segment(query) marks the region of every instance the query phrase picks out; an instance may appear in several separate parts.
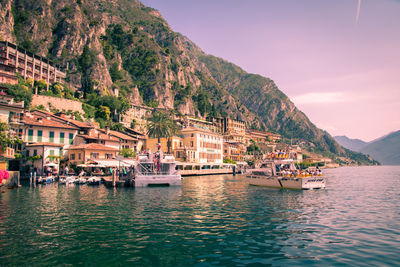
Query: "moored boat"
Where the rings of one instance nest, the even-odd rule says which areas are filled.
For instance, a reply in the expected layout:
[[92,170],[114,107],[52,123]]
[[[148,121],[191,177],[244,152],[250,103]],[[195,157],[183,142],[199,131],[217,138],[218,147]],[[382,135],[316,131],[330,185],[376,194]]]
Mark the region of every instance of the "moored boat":
[[87,183],[87,179],[82,177],[78,177],[80,178],[75,179],[74,183],[77,184],[86,184]]
[[76,178],[72,176],[69,176],[65,177],[61,177],[59,180],[59,184],[71,184],[75,182]]
[[54,176],[47,176],[43,177],[41,176],[37,179],[37,183],[40,184],[46,184],[53,183],[55,180]]
[[161,149],[159,152],[155,153],[151,152],[147,155],[141,155],[138,157],[138,161],[135,167],[135,181],[134,183],[135,187],[143,187],[155,185],[164,186],[180,186],[182,182],[182,177],[175,168],[176,166],[176,162],[174,156],[170,155],[164,155]]
[[101,178],[96,176],[94,176],[90,177],[87,181],[87,184],[90,185],[100,185],[101,181]]
[[297,169],[291,159],[287,159],[285,160],[272,160],[262,163],[260,167],[255,169],[250,169],[246,174],[246,178],[249,184],[252,185],[269,187],[293,189],[322,189],[326,187],[326,178],[323,177],[320,170],[308,171],[301,171]]

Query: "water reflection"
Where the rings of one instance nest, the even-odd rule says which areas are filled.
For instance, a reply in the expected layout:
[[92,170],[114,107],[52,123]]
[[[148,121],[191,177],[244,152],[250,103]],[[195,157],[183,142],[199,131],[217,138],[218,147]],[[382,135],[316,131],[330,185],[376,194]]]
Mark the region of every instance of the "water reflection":
[[0,262],[5,265],[21,265],[28,261],[38,265],[113,265],[190,266],[198,264],[215,265],[246,265],[250,264],[283,265],[317,264],[322,265],[351,264],[363,265],[359,258],[368,258],[367,264],[375,264],[378,257],[390,265],[400,260],[395,248],[400,246],[400,215],[398,210],[400,169],[377,168],[380,179],[386,179],[386,183],[378,182],[371,168],[328,170],[328,190],[310,191],[281,190],[249,186],[241,176],[210,176],[185,178],[182,187],[158,188],[114,188],[51,184],[34,188],[27,186],[0,195]]

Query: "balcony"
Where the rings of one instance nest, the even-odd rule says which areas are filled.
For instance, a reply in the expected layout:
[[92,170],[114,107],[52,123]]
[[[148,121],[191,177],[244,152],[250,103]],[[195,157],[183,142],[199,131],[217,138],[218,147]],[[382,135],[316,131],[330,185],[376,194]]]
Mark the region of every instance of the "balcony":
[[14,154],[15,152],[13,148],[6,147],[4,150],[1,146],[0,148],[0,158],[13,159],[15,158],[15,154]]

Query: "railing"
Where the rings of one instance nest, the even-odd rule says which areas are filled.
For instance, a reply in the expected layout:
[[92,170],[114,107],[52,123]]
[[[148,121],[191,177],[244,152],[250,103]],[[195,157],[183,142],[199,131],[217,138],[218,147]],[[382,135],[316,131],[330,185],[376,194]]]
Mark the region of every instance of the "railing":
[[169,175],[174,175],[178,173],[162,172],[148,172],[142,173],[144,172],[137,171],[136,175],[137,173],[137,175],[150,176],[160,176],[160,175],[164,176]]

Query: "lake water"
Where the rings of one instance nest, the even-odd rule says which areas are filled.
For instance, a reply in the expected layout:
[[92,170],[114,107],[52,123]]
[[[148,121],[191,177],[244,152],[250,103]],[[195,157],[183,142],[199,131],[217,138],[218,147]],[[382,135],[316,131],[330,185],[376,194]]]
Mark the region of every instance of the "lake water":
[[189,177],[184,179],[183,186],[178,188],[123,188],[111,189],[103,187],[48,185],[33,188],[26,186],[0,194],[0,266],[19,265],[37,266],[76,265],[103,266],[255,266],[261,265],[284,266],[300,265],[337,266],[391,266],[400,264],[400,167],[350,167],[324,171],[329,183],[326,190],[306,191],[284,190],[248,186],[242,176],[221,176]]

